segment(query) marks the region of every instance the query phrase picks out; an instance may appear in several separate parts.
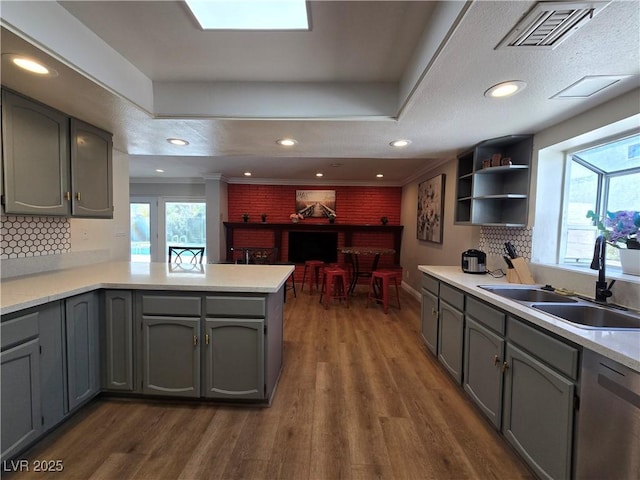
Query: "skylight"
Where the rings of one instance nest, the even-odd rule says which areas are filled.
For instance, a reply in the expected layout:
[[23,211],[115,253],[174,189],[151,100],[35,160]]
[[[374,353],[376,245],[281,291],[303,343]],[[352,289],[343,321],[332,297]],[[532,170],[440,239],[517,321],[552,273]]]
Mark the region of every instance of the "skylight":
[[203,30],[309,30],[306,0],[184,0]]

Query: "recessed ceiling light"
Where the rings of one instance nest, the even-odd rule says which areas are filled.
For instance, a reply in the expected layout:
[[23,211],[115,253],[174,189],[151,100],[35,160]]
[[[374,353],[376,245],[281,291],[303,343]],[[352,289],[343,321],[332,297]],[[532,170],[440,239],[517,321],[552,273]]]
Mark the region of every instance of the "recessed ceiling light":
[[6,57],[15,65],[22,69],[40,76],[47,77],[54,77],[58,75],[57,71],[39,61],[32,58],[14,54],[5,54]]
[[397,147],[400,148],[408,146],[411,142],[410,140],[404,139],[399,139],[397,140],[391,141],[389,145],[393,147]]
[[186,3],[203,30],[309,30],[309,25],[306,0],[218,0],[214,1],[208,0],[186,0]]
[[185,146],[189,144],[189,142],[183,139],[177,138],[168,138],[167,141],[168,142],[174,145],[181,146]]
[[493,86],[484,92],[484,96],[491,98],[501,98],[511,96],[523,90],[526,86],[526,82],[517,80],[503,82]]
[[156,169],[155,171],[159,173],[163,173],[166,171],[162,169]]
[[251,176],[252,174],[253,173],[246,171],[248,172],[244,172],[244,176]]
[[318,177],[323,177],[323,173],[319,172],[315,174],[317,178]]
[[298,143],[295,139],[291,138],[284,138],[276,140],[276,143],[282,146],[293,146],[297,144]]
[[383,178],[384,176],[383,174],[379,173],[375,176],[378,178]]

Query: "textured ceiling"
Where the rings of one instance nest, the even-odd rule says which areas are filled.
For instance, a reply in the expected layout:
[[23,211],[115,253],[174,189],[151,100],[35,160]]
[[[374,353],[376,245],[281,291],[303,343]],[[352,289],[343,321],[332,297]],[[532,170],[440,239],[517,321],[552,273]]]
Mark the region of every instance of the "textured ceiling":
[[[180,2],[92,2],[4,2],[2,10],[2,53],[27,53],[41,58],[59,70],[58,78],[38,80],[3,63],[2,84],[114,133],[115,148],[131,155],[130,172],[131,177],[201,179],[204,174],[219,174],[238,182],[246,169],[254,172],[253,179],[287,182],[316,182],[315,172],[323,171],[326,183],[375,183],[401,185],[430,168],[434,163],[484,139],[511,134],[534,133],[640,86],[640,2],[615,1],[554,50],[494,49],[535,3],[526,1],[498,2],[311,2],[312,32],[199,32]],[[552,99],[553,95],[586,75],[630,75],[589,99]],[[482,95],[488,87],[511,78],[528,82],[524,92],[504,100],[489,100]],[[288,136],[298,139],[296,147],[286,149],[277,145],[274,140]],[[403,150],[390,148],[389,141],[407,137],[413,142]],[[166,143],[166,137],[186,138],[191,144],[181,148]],[[374,179],[377,172],[386,175],[382,181]],[[167,170],[162,175],[155,173],[155,167]]]

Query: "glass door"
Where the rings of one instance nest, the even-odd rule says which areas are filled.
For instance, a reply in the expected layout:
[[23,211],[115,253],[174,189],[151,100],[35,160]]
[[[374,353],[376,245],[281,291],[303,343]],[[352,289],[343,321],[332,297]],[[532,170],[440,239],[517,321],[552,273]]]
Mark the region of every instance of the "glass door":
[[[201,201],[188,200],[178,201],[164,199],[163,206],[164,213],[163,217],[164,223],[163,227],[164,231],[163,238],[165,242],[163,246],[164,256],[164,262],[168,260],[168,246],[189,247],[206,247],[206,203]],[[203,263],[206,263],[206,249]]]
[[156,211],[157,203],[155,199],[131,199],[130,204],[130,221],[131,225],[130,232],[130,257],[132,262],[152,262],[152,252],[157,249],[157,237],[155,233],[155,228],[157,212]]

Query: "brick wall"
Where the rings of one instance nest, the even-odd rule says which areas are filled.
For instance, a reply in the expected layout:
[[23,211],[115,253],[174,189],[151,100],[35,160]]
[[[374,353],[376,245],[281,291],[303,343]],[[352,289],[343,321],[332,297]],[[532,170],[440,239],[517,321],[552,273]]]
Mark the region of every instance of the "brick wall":
[[[261,222],[260,213],[267,213],[267,223],[285,223],[290,222],[289,216],[295,212],[295,202],[296,190],[336,190],[336,224],[380,224],[380,217],[387,216],[390,225],[400,225],[402,187],[338,186],[317,186],[228,184],[228,221],[233,222],[241,222],[243,213],[247,212],[250,216],[249,222]],[[274,233],[269,230],[248,230],[236,229],[233,242],[238,246],[248,246],[269,247],[274,245]],[[353,244],[358,245],[376,246],[393,248],[393,236],[389,233],[363,233],[355,232],[353,236]],[[279,255],[282,261],[287,261],[288,239],[286,233],[282,239],[282,250]],[[325,224],[329,221],[325,219],[303,219],[303,223]],[[392,265],[394,259],[381,257],[380,267]],[[338,247],[344,247],[344,234],[338,233]],[[296,280],[302,280],[302,267],[296,270]],[[363,258],[365,268],[369,259]],[[339,258],[340,264],[344,260]]]

